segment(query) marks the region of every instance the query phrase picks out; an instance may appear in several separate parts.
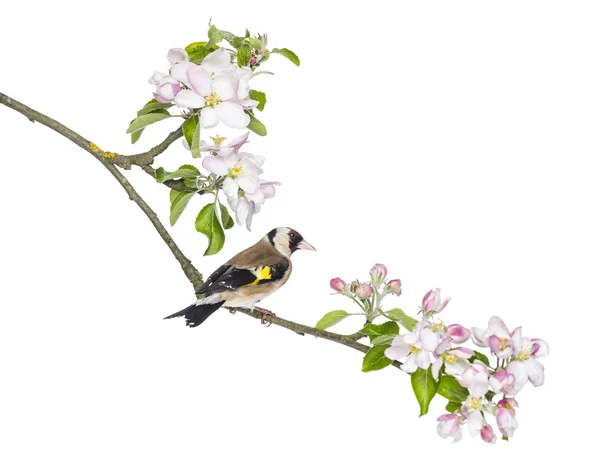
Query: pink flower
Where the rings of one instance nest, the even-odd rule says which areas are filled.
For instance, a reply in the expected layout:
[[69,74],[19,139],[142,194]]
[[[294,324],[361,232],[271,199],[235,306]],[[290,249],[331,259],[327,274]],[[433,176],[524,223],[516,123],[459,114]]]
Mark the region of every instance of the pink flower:
[[344,289],[346,285],[345,281],[338,277],[330,280],[330,286],[334,291],[338,292],[342,292]]
[[460,428],[461,422],[460,417],[454,414],[445,414],[437,418],[437,420],[439,423],[437,427],[437,432],[441,438],[446,438],[451,437],[455,443],[462,439],[462,432]]
[[496,437],[492,429],[486,422],[483,415],[480,411],[475,411],[468,416],[468,426],[471,436],[475,436],[479,435],[484,442],[491,443],[495,443]]
[[515,409],[518,405],[515,399],[509,398],[508,399],[504,399],[498,402],[496,413],[496,418],[497,424],[501,432],[504,436],[509,438],[513,436],[514,432],[518,426],[518,423],[515,416]]
[[512,353],[511,336],[510,332],[501,318],[497,316],[492,316],[489,321],[487,330],[472,327],[472,339],[475,344],[482,347],[489,347],[493,353],[501,359],[505,359],[510,357]]
[[427,314],[434,313],[438,313],[442,311],[446,306],[450,300],[450,298],[446,298],[442,303],[441,299],[440,290],[441,289],[437,288],[429,291],[424,297],[422,303],[422,308],[423,312]]
[[370,297],[373,293],[373,289],[371,285],[367,283],[363,283],[359,285],[358,285],[355,291],[354,290],[355,295],[362,299],[366,299]]
[[157,71],[148,81],[151,84],[156,85],[156,90],[153,95],[158,102],[163,103],[171,103],[179,92],[182,90],[179,82],[170,76],[166,74]]
[[402,282],[398,279],[393,279],[395,280],[390,280],[387,284],[386,288],[385,286],[386,291],[390,292],[397,296],[400,296],[402,292],[401,283]]
[[457,324],[452,324],[447,327],[446,331],[446,335],[449,337],[452,342],[457,344],[462,343],[468,340],[471,336],[471,332],[467,329],[461,325]]
[[518,390],[515,387],[515,376],[511,374],[506,370],[502,369],[493,374],[489,380],[489,384],[491,389],[496,393],[500,393],[511,396],[516,394]]
[[475,360],[470,367],[463,372],[461,377],[458,381],[460,385],[470,389],[472,395],[477,398],[481,398],[488,390],[488,367],[479,360]]
[[418,323],[415,327],[412,332],[395,337],[391,346],[386,349],[384,353],[386,357],[394,360],[403,361],[401,368],[404,372],[410,373],[415,372],[418,368],[427,369],[431,363],[429,352],[433,352],[438,344],[438,336],[428,328],[423,328],[422,323]]
[[470,364],[468,360],[473,355],[473,351],[463,347],[447,350],[443,349],[447,346],[443,341],[435,349],[434,354],[437,358],[432,365],[432,374],[435,380],[438,381],[439,372],[442,366],[445,365],[445,372],[450,375],[459,375],[463,374],[465,370],[469,368]]
[[376,264],[370,269],[371,280],[374,286],[378,286],[384,281],[387,275],[387,269],[385,265],[381,264]]

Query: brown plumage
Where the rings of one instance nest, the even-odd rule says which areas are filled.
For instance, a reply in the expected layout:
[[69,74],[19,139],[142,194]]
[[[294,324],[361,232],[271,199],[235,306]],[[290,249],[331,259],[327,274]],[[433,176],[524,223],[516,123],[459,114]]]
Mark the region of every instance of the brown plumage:
[[197,291],[198,299],[195,303],[184,309],[165,318],[166,319],[185,316],[187,326],[194,327],[199,325],[223,305],[234,307],[254,308],[257,303],[284,285],[291,275],[292,266],[290,258],[294,251],[301,249],[315,250],[312,246],[306,242],[300,234],[294,230],[286,227],[281,227],[272,230],[257,243],[234,256],[210,275],[206,281]]

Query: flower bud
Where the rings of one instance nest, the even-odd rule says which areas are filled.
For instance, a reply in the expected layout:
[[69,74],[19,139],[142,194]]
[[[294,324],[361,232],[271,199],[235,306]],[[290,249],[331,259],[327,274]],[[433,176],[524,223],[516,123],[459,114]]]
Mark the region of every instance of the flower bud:
[[338,292],[342,292],[346,284],[345,283],[342,279],[338,277],[330,280],[330,286],[334,291]]
[[367,283],[363,283],[359,285],[358,285],[355,291],[354,292],[358,297],[362,299],[366,299],[370,297],[373,293],[373,289],[371,285]]
[[449,337],[453,343],[462,343],[468,340],[471,336],[471,331],[459,324],[452,324],[447,327],[446,333]]
[[430,290],[424,297],[422,303],[422,308],[425,313],[438,313],[442,311],[446,306],[450,300],[450,298],[446,298],[442,303],[441,299],[440,290],[441,289],[437,288],[434,290]]
[[385,265],[381,264],[376,264],[370,269],[371,280],[373,285],[377,286],[381,284],[385,279],[387,275],[387,269]]
[[402,282],[398,279],[394,279],[394,280],[389,281],[386,287],[386,290],[392,293],[397,296],[400,296],[402,292],[401,283]]

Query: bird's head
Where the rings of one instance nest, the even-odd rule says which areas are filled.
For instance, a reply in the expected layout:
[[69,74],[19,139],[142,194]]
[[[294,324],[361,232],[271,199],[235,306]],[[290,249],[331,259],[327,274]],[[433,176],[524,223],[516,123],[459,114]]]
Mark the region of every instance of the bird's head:
[[300,249],[311,250],[316,251],[314,247],[304,240],[301,234],[295,230],[287,227],[278,227],[269,232],[266,237],[273,246],[282,254],[287,257],[290,257],[293,252]]

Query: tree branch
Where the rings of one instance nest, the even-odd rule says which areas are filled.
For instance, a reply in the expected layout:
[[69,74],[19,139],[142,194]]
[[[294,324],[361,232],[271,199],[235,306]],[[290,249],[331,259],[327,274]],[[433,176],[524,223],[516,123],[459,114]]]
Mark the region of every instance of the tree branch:
[[[146,215],[180,264],[183,271],[196,291],[203,282],[202,276],[178,247],[155,213],[150,207],[139,195],[123,174],[118,170],[116,165],[127,169],[133,164],[139,165],[143,170],[154,177],[154,170],[150,165],[155,157],[166,150],[171,143],[182,136],[181,128],[171,132],[163,142],[146,152],[135,155],[125,156],[103,151],[96,145],[57,121],[11,98],[0,92],[0,103],[24,115],[32,122],[39,122],[75,143],[96,158],[115,178],[128,194],[130,199],[136,203]],[[371,347],[357,342],[363,335],[359,333],[348,335],[343,335],[318,329],[274,316],[265,316],[266,321],[302,335],[307,334],[343,345],[364,353],[368,351]],[[244,308],[229,308],[257,319],[263,318],[262,313]],[[185,190],[189,189],[180,180],[169,183],[165,182],[169,187],[178,190]],[[401,363],[394,361],[393,366],[400,367]]]
[[[112,174],[128,194],[130,199],[137,204],[150,220],[181,266],[184,273],[196,290],[203,282],[202,276],[178,247],[155,213],[150,207],[139,195],[127,179],[110,160],[110,152],[103,152],[96,145],[57,121],[11,98],[0,92],[0,103],[24,115],[32,122],[38,122],[46,126],[75,143],[93,156]],[[152,152],[153,149],[146,153],[158,153],[160,150],[164,151],[172,141],[168,143],[159,144],[159,149]]]

